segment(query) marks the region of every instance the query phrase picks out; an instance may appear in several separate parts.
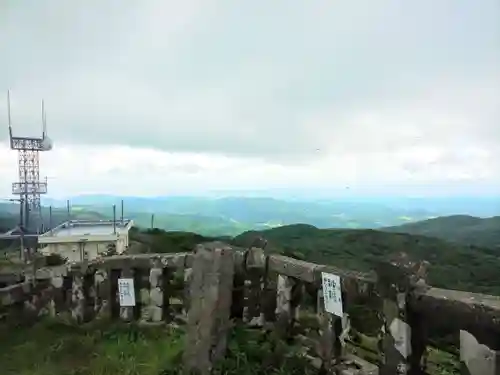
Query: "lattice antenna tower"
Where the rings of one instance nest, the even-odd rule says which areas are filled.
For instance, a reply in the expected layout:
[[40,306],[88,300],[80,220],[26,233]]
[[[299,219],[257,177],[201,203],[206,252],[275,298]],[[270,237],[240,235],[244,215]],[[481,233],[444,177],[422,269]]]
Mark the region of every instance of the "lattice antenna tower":
[[38,212],[41,221],[41,205],[40,196],[47,193],[47,179],[40,181],[39,152],[49,151],[53,148],[53,144],[47,134],[46,116],[44,102],[42,99],[42,137],[17,137],[13,136],[12,129],[10,101],[10,92],[8,91],[7,95],[9,135],[11,150],[18,150],[18,165],[19,181],[12,184],[12,194],[20,196],[21,208],[21,220],[22,230],[30,230],[30,212]]

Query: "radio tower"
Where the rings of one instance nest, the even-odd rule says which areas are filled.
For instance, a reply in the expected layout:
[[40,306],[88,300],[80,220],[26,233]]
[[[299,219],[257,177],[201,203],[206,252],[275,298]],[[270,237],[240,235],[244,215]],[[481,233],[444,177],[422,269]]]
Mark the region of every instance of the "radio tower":
[[38,213],[39,224],[34,229],[38,232],[41,228],[41,207],[40,196],[47,193],[47,179],[43,182],[40,181],[39,161],[39,151],[50,151],[53,145],[51,139],[47,136],[46,119],[44,103],[42,99],[42,137],[14,137],[12,133],[12,129],[10,103],[10,92],[8,91],[7,95],[9,135],[11,150],[18,150],[18,163],[19,181],[12,184],[12,194],[19,195],[20,209],[20,230],[25,233],[32,228],[30,221],[31,213],[34,212]]

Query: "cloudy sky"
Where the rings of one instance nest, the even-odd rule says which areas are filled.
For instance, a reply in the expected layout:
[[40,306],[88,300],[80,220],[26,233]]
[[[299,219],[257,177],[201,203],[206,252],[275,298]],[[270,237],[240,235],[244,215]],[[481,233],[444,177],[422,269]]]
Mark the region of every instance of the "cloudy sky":
[[[91,192],[145,195],[192,193],[224,189],[315,189],[362,192],[434,193],[471,191],[482,194],[500,188],[500,6],[499,0],[348,0],[258,0],[254,1],[192,0],[73,0],[4,0],[0,2],[0,92],[11,90],[13,127],[16,136],[41,134],[40,99],[45,97],[49,133],[55,144],[54,150],[41,156],[41,175],[49,177],[50,196],[62,196]],[[7,146],[6,94],[0,96],[0,196],[9,196],[10,182],[17,179],[17,154]]]

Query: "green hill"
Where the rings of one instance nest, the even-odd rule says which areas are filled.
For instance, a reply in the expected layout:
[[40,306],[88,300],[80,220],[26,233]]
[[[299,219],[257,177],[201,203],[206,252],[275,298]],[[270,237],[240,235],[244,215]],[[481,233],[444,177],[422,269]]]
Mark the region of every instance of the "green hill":
[[380,230],[395,233],[406,233],[434,237],[462,244],[470,244],[480,246],[496,248],[500,248],[500,216],[488,218],[481,218],[465,215],[455,215],[451,216],[440,217],[402,225],[384,228]]
[[494,294],[500,294],[500,284],[497,277],[500,261],[494,249],[475,246],[461,245],[430,237],[400,233],[389,233],[373,230],[325,229],[319,229],[309,225],[298,224],[256,232],[247,232],[233,239],[233,243],[242,246],[247,246],[258,234],[268,240],[268,250],[272,252],[280,252],[307,260],[353,270],[368,271],[372,269],[375,262],[386,259],[399,253],[404,252],[416,260],[426,260],[430,262],[429,281],[433,286]]
[[230,242],[232,237],[207,237],[192,232],[174,231],[170,231],[168,232],[160,229],[146,230],[133,227],[130,233],[131,244],[136,244],[136,246],[131,246],[132,252],[145,253],[149,252],[154,253],[165,253],[188,252],[192,251],[195,246],[200,243],[220,240],[221,241]]
[[372,270],[375,263],[405,251],[413,260],[426,260],[430,262],[429,281],[432,286],[500,295],[500,284],[497,277],[500,261],[495,249],[470,245],[461,245],[430,237],[400,233],[390,233],[373,230],[319,229],[311,225],[297,224],[261,231],[248,231],[236,237],[208,237],[188,232],[167,232],[158,229],[150,230],[141,230],[134,228],[131,234],[131,240],[141,245],[135,251],[144,252],[173,252],[190,251],[198,243],[207,241],[220,240],[242,247],[248,247],[258,235],[269,241],[265,251],[276,253],[280,253],[306,260],[351,270],[368,271]]

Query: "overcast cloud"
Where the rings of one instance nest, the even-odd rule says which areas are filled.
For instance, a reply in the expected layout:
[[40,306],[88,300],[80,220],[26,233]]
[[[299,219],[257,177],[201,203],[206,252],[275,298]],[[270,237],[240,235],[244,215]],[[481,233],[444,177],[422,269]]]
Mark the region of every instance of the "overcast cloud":
[[[399,187],[401,193],[417,189],[437,191],[457,190],[474,182],[476,193],[500,186],[500,4],[497,0],[427,0],[411,1],[389,0],[291,0],[261,1],[161,0],[157,1],[101,0],[5,0],[0,3],[0,91],[12,90],[12,112],[15,135],[37,135],[40,131],[40,99],[45,97],[49,132],[55,143],[54,150],[41,156],[41,175],[48,175],[52,195],[99,192],[143,195],[198,192],[211,189],[306,188],[372,187],[382,191],[384,186]],[[0,96],[0,195],[9,195],[10,181],[17,179],[16,153],[7,149],[6,97]]]

